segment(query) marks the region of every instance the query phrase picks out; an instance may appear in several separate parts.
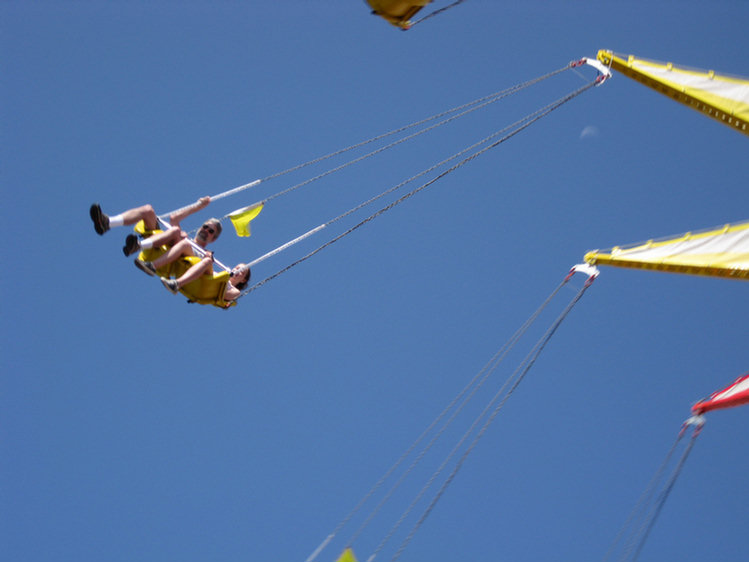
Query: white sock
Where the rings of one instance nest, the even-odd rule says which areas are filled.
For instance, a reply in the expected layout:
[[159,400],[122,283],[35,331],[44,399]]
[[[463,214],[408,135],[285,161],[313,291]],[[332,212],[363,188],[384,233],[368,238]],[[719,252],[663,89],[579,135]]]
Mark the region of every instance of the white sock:
[[143,250],[152,249],[153,247],[153,241],[149,238],[145,238],[140,241],[140,248]]
[[124,221],[123,216],[124,215],[120,214],[119,215],[111,216],[109,218],[109,225],[111,229],[111,227],[115,227],[124,226]]

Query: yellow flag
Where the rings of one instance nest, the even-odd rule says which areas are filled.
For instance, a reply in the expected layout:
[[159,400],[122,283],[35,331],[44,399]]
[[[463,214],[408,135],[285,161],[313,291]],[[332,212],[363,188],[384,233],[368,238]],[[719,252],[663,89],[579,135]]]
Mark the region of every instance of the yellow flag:
[[347,548],[342,554],[337,561],[338,562],[357,562],[355,557],[351,548]]
[[263,208],[263,203],[256,203],[256,204],[236,210],[228,215],[236,230],[238,236],[243,237],[248,237],[251,235],[250,228],[250,222],[260,213]]

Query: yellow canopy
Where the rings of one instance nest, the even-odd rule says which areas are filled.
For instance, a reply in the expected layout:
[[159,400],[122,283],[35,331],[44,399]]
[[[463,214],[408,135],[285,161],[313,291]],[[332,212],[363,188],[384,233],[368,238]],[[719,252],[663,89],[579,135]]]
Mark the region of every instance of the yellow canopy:
[[372,9],[372,13],[383,18],[393,25],[402,29],[408,29],[411,24],[410,19],[425,6],[432,2],[432,0],[366,0],[369,5]]
[[723,227],[696,233],[689,233],[679,236],[632,246],[627,248],[617,247],[604,251],[595,250],[587,253],[584,258],[586,262],[592,265],[606,265],[687,274],[749,280],[749,221],[739,223],[727,224]]
[[602,63],[635,80],[742,133],[749,135],[749,79],[718,74],[711,70],[707,71],[678,67],[671,63],[663,63],[639,59],[632,55],[625,58],[606,50],[599,50],[597,57]]
[[357,562],[356,558],[355,557],[351,548],[348,548],[344,550],[344,551],[336,562]]

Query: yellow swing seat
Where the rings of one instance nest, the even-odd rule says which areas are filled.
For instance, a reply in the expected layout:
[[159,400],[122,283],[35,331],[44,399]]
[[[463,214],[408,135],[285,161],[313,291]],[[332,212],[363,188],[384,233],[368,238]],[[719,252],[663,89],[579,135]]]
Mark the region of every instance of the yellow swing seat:
[[[224,309],[237,305],[236,301],[224,301],[224,295],[226,286],[230,278],[229,272],[222,272],[211,275],[204,275],[180,289],[180,293],[187,297],[189,302],[214,306]],[[159,277],[178,278],[194,265],[200,262],[202,258],[195,256],[186,256],[156,270]],[[137,259],[141,261],[153,261],[168,251],[167,245],[154,248],[147,249],[140,252]],[[162,230],[148,230],[141,219],[133,228],[143,239],[162,232]]]
[[402,29],[408,29],[411,25],[410,19],[425,6],[429,4],[433,0],[366,0],[369,5],[372,9],[372,13],[381,17],[393,25]]
[[[140,252],[137,258],[138,260],[150,263],[168,251],[168,246],[161,246],[143,250]],[[133,226],[134,231],[142,238],[148,238],[154,235],[162,233],[164,231],[160,229],[151,230],[147,229],[143,220],[141,220]],[[158,275],[168,277],[173,274],[171,271],[174,264],[170,264],[157,269]]]
[[[226,271],[218,272],[210,275],[204,275],[181,288],[180,293],[187,297],[189,302],[207,305],[212,305],[224,309],[237,305],[236,301],[227,301],[223,299],[227,284],[230,279],[230,273]],[[172,273],[173,276],[178,277],[188,270],[192,266],[200,262],[202,258],[196,256],[182,257],[174,263],[174,269],[182,272],[178,274]]]

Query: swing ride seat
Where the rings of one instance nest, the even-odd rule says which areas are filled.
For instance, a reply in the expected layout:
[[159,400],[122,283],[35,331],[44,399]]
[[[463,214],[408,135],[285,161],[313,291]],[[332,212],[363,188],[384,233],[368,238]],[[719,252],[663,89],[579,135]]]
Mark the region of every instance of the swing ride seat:
[[372,14],[380,16],[391,24],[404,30],[410,29],[411,23],[410,19],[425,6],[429,4],[433,0],[366,0],[368,4],[372,9]]
[[[143,262],[151,262],[163,255],[168,249],[167,245],[143,250],[138,254],[137,259]],[[142,220],[135,224],[133,229],[140,238],[147,238],[163,232],[163,230],[159,229],[150,230],[146,228],[144,221]],[[170,264],[156,270],[158,275],[168,277],[171,273],[172,268]]]
[[[227,283],[231,277],[227,271],[210,275],[205,275],[181,288],[180,293],[187,297],[188,302],[214,306],[225,309],[236,305],[236,301],[227,301],[223,299]],[[194,265],[200,262],[202,258],[195,256],[186,256],[156,270],[158,276],[168,278],[178,278]],[[151,262],[168,251],[168,246],[163,246],[140,251],[137,260]],[[159,229],[149,231],[141,219],[134,227],[134,231],[144,238],[163,232]]]
[[[187,262],[183,258],[161,267],[156,270],[157,275],[163,277],[179,277],[191,267],[192,263]],[[157,247],[143,250],[138,254],[137,259],[143,262],[152,262],[168,251],[169,247],[164,245]],[[149,230],[145,226],[144,221],[140,220],[134,227],[134,231],[142,238],[146,238],[164,232],[160,229]]]
[[[215,306],[224,309],[237,305],[236,301],[228,301],[224,300],[224,296],[227,284],[230,279],[230,272],[225,271],[216,273],[208,275],[204,275],[181,288],[180,293],[187,297],[188,302]],[[176,268],[172,269],[183,270],[180,274],[172,273],[173,276],[178,277],[188,269],[194,265],[199,264],[202,258],[194,256],[190,256],[181,258],[175,262]]]

